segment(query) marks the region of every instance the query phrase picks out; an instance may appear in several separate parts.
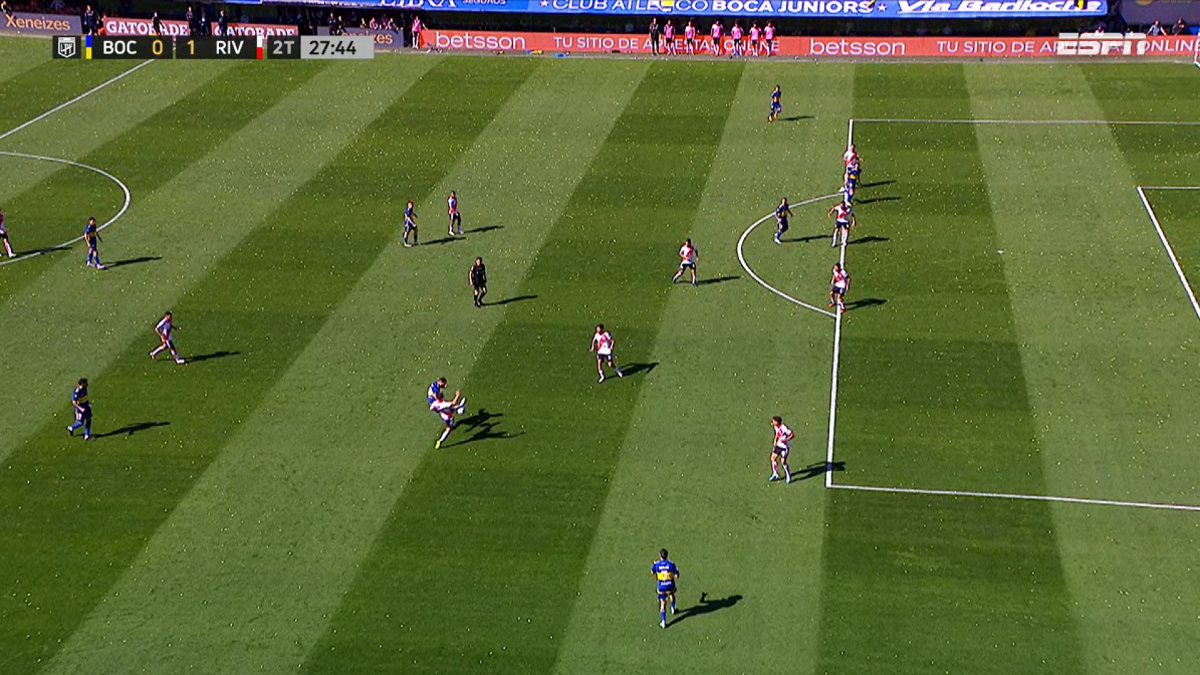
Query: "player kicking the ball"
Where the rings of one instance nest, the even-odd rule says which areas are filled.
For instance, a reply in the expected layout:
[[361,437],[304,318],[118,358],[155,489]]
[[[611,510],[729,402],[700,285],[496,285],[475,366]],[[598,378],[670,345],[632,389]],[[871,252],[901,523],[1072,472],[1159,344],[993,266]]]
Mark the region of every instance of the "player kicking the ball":
[[186,363],[185,359],[180,358],[173,343],[173,331],[175,327],[173,323],[172,313],[168,310],[161,320],[155,325],[154,329],[161,342],[160,346],[151,351],[149,355],[152,360],[163,350],[168,350],[174,359],[176,364],[182,365]]
[[461,392],[456,390],[453,400],[446,401],[443,395],[439,389],[433,395],[434,399],[430,404],[430,409],[439,415],[445,427],[441,435],[435,445],[435,449],[439,449],[450,434],[455,425],[454,415],[465,413],[466,399],[461,396]]
[[794,436],[792,430],[783,423],[781,417],[775,415],[772,419],[772,426],[775,434],[771,457],[772,473],[768,481],[775,481],[779,479],[778,469],[781,464],[785,472],[786,482],[790,483],[792,478],[787,460],[790,449],[790,443]]
[[681,259],[679,268],[671,280],[673,284],[688,270],[690,270],[691,276],[691,285],[697,286],[696,273],[696,259],[698,252],[689,237],[679,251],[679,255]]
[[604,367],[605,362],[614,370],[619,377],[623,377],[623,373],[615,363],[613,353],[614,340],[610,333],[605,330],[603,324],[599,324],[593,337],[590,350],[597,353],[597,368],[600,384],[605,380]]

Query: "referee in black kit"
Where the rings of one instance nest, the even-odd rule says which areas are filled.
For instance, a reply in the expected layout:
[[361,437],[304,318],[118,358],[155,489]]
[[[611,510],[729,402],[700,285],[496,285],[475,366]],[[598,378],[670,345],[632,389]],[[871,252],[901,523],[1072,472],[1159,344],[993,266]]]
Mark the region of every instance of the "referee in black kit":
[[481,257],[477,257],[469,272],[469,281],[473,289],[474,303],[477,308],[483,307],[483,299],[487,292],[487,278],[486,269]]

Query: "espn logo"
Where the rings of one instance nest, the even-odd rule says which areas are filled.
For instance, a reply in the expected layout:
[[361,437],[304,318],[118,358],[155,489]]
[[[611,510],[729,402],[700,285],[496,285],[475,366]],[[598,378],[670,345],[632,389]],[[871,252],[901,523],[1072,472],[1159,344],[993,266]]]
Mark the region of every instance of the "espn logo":
[[1060,33],[1056,45],[1056,56],[1102,56],[1111,55],[1122,56],[1146,54],[1150,48],[1150,43],[1145,34],[1099,33]]

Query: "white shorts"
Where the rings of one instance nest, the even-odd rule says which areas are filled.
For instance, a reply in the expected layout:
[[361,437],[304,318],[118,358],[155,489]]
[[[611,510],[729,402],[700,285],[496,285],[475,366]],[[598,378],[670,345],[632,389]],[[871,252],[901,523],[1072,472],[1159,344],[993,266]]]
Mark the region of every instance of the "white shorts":
[[597,351],[597,359],[612,359],[612,350],[604,351]]

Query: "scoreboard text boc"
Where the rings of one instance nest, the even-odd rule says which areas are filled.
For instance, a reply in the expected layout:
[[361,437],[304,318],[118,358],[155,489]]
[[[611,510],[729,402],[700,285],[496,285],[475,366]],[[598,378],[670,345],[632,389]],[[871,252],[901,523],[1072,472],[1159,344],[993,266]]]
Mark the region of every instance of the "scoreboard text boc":
[[53,41],[53,57],[61,59],[246,59],[371,59],[374,55],[374,38],[370,36],[187,36],[56,36]]

